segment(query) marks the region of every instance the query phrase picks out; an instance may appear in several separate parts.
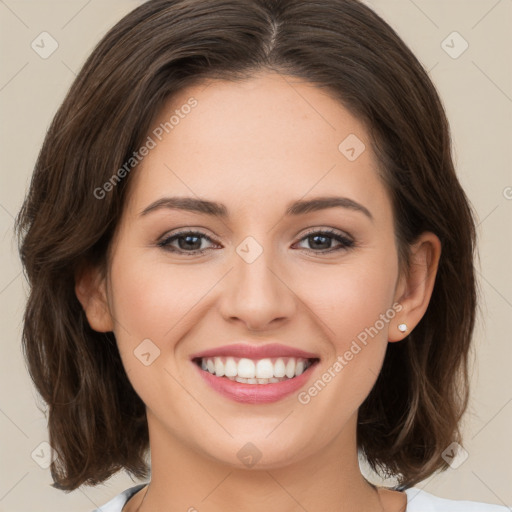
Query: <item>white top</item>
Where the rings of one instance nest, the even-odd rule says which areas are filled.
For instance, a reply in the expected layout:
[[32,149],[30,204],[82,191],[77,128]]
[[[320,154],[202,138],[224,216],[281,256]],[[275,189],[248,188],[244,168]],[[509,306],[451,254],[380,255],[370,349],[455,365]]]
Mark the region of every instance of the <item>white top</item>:
[[[438,497],[418,488],[413,487],[404,491],[407,496],[407,512],[510,512],[510,508],[506,506],[486,504],[478,502],[453,500]],[[99,508],[95,509],[93,512],[121,512],[123,507],[132,496],[147,484],[139,484],[135,486],[127,489]]]

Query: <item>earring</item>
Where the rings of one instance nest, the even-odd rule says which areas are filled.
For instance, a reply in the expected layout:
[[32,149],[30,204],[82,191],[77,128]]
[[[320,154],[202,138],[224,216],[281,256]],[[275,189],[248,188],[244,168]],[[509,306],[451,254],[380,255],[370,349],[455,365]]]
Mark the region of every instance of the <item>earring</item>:
[[398,330],[402,332],[402,333],[407,331],[407,325],[404,323],[402,323],[398,325]]

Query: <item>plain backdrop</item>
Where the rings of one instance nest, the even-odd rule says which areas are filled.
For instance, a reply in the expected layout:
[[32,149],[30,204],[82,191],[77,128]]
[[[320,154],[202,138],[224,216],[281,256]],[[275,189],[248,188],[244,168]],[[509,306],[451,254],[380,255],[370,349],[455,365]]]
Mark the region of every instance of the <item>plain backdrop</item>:
[[[417,486],[443,497],[512,505],[512,379],[510,369],[512,358],[511,318],[512,314],[512,226],[511,119],[512,107],[511,52],[512,0],[368,0],[368,4],[394,28],[410,47],[428,71],[440,94],[451,124],[454,154],[458,175],[477,213],[480,259],[477,268],[481,291],[481,312],[476,330],[471,403],[464,422],[466,460],[457,468],[451,468],[424,481]],[[48,438],[40,401],[28,375],[20,349],[21,322],[27,288],[18,257],[12,231],[14,218],[20,207],[45,132],[72,81],[94,46],[112,25],[141,2],[130,0],[1,0],[0,5],[1,46],[0,93],[1,122],[0,221],[1,250],[0,279],[1,352],[0,363],[0,511],[19,512],[91,511],[134,483],[123,471],[99,487],[82,487],[69,494],[53,489],[49,469],[42,468]],[[40,41],[42,31],[47,32],[59,47],[44,59],[32,48],[32,41]]]

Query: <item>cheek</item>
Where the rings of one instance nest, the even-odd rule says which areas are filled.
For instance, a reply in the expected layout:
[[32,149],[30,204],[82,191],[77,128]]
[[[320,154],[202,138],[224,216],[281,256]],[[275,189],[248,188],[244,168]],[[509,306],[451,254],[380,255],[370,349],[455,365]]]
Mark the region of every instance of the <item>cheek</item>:
[[385,273],[381,267],[368,266],[364,271],[339,272],[332,277],[328,293],[319,294],[314,305],[326,326],[324,333],[328,340],[326,347],[327,354],[310,387],[304,389],[297,397],[302,409],[302,413],[311,418],[323,418],[328,417],[332,420],[322,427],[327,439],[337,435],[340,429],[357,411],[372,389],[380,372],[387,347],[389,322],[397,313],[393,305],[393,278],[392,265]]
[[178,265],[168,265],[160,263],[154,263],[142,254],[139,258],[134,254],[129,257],[118,257],[111,274],[111,283],[114,293],[112,308],[116,320],[125,327],[127,331],[139,337],[153,337],[158,340],[174,338],[174,334],[170,336],[171,331],[178,329],[182,319],[186,322],[186,317],[189,313],[211,286],[212,279],[211,272],[205,268],[201,269],[199,265],[189,271]]
[[111,268],[111,308],[115,323],[115,336],[125,371],[135,391],[147,406],[151,409],[177,414],[185,407],[184,402],[186,395],[172,377],[174,373],[171,362],[175,357],[177,343],[198,319],[194,317],[194,308],[211,285],[211,277],[198,269],[194,272],[184,272],[182,268],[153,264],[135,251],[119,252]]
[[[183,266],[158,263],[153,262],[135,249],[117,253],[111,268],[111,310],[114,318],[116,338],[125,369],[137,390],[143,394],[145,389],[150,389],[150,384],[156,386],[157,376],[162,374],[176,355],[176,348],[179,340],[199,322],[197,312],[201,307],[201,301],[215,282],[211,269],[198,265],[187,271]],[[143,364],[150,361],[148,367]]]
[[334,265],[322,272],[317,272],[308,285],[309,293],[308,304],[324,321],[326,333],[333,342],[337,351],[346,349],[347,344],[361,333],[376,326],[379,331],[378,337],[386,338],[390,318],[394,318],[395,312],[392,307],[397,273],[397,265],[393,259],[385,257],[378,260],[374,258],[368,258],[364,261],[360,261],[352,265]]

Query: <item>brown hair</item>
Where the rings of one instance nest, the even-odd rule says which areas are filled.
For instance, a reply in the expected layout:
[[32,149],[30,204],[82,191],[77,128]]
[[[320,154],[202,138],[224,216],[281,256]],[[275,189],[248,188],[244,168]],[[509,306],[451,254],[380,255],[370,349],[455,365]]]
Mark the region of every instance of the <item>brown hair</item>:
[[93,332],[74,293],[74,276],[85,263],[106,268],[108,246],[118,223],[131,173],[99,200],[94,192],[111,178],[143,143],[154,115],[171,94],[207,78],[239,80],[266,69],[301,78],[326,89],[367,126],[393,205],[396,237],[401,263],[406,269],[408,249],[422,231],[432,231],[441,239],[442,251],[432,297],[424,317],[404,342],[389,344],[381,374],[360,410],[357,431],[358,446],[374,470],[398,477],[402,490],[447,467],[440,454],[453,441],[460,441],[459,421],[468,403],[468,357],[476,310],[476,287],[473,267],[475,231],[472,209],[456,177],[451,152],[449,126],[438,93],[422,66],[392,28],[369,8],[356,0],[150,0],[128,14],[103,37],[84,65],[53,120],[39,154],[28,194],[17,219],[21,258],[31,287],[24,319],[23,348],[32,379],[48,407],[49,440],[59,457],[50,465],[55,487],[69,491],[83,484],[96,485],[123,468],[136,477],[147,477],[148,432],[144,404],[132,387],[122,365],[113,333]]

